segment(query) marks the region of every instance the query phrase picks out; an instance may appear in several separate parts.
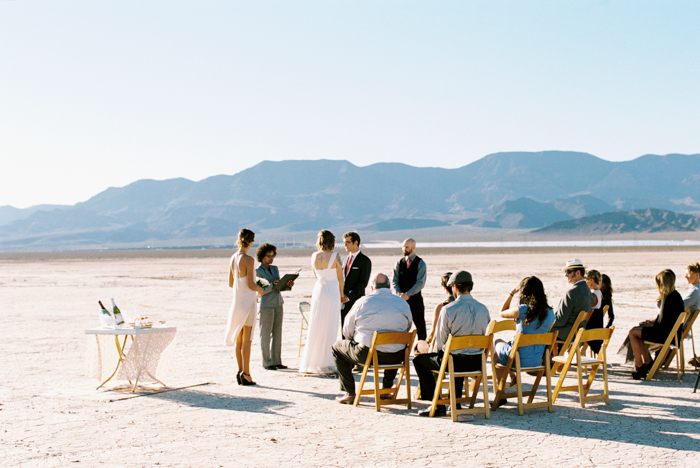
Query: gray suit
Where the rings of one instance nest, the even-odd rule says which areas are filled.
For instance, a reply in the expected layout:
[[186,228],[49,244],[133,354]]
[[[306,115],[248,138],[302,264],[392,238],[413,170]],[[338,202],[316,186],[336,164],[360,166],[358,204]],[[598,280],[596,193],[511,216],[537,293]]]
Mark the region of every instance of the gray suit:
[[[555,309],[555,313],[556,319],[551,329],[552,332],[558,331],[558,335],[557,339],[564,341],[570,332],[579,313],[582,311],[591,312],[593,305],[593,299],[592,294],[585,280],[580,280],[572,286],[564,295]],[[581,326],[586,326],[583,322]]]

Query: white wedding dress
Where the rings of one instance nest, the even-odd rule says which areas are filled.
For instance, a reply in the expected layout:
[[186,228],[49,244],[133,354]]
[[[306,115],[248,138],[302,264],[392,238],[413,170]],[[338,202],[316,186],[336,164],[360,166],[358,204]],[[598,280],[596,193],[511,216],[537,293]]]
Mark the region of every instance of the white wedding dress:
[[329,268],[317,270],[312,263],[317,279],[312,294],[309,327],[307,339],[299,370],[300,373],[328,374],[337,372],[332,353],[332,345],[337,341],[340,328],[340,292],[336,268],[333,267],[337,253],[333,252],[328,263]]

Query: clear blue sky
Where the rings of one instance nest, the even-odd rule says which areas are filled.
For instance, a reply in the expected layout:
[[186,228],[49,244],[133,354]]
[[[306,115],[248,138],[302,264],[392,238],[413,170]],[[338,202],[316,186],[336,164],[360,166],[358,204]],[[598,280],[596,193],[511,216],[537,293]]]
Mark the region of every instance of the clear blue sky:
[[87,199],[110,186],[122,186],[139,179],[184,177],[197,181],[212,175],[236,173],[263,160],[343,158],[361,166],[380,161],[454,168],[499,151],[573,150],[587,152],[608,160],[628,160],[645,154],[700,153],[700,2],[594,1],[247,1],[0,1],[0,205],[23,207],[41,203],[73,204]]

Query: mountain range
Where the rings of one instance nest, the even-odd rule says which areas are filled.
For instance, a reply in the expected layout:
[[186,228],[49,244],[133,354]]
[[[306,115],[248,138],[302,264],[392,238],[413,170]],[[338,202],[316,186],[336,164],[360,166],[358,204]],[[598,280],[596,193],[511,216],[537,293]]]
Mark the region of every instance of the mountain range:
[[[638,229],[664,230],[664,225],[696,229],[692,220],[700,211],[700,154],[645,155],[631,161],[610,162],[586,153],[553,151],[535,153],[515,152],[492,154],[457,169],[414,167],[398,163],[378,163],[363,167],[336,160],[264,162],[233,175],[218,175],[196,182],[181,178],[160,181],[140,180],[126,186],[109,188],[86,201],[70,206],[43,205],[22,210],[11,207],[0,207],[0,250],[63,248],[127,247],[144,246],[154,241],[169,241],[192,245],[232,238],[242,226],[255,230],[297,233],[330,229],[357,228],[369,233],[432,227],[468,225],[473,228],[539,229],[582,230],[580,224],[590,217],[607,213],[612,215],[633,211],[652,218],[662,212],[645,212],[650,208],[687,216],[682,221],[667,214],[662,223],[638,224]],[[615,225],[614,220],[606,218],[594,222],[604,224]],[[619,227],[607,231],[621,232]]]

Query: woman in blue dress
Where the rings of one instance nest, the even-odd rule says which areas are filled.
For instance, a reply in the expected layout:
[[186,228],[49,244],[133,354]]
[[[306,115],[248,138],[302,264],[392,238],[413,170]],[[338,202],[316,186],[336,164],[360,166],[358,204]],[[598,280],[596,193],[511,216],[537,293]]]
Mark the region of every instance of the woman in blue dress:
[[[537,277],[531,276],[523,279],[518,288],[512,290],[503,303],[500,314],[502,318],[516,319],[516,333],[531,334],[547,333],[555,320],[554,310],[548,305],[547,299],[542,282]],[[520,348],[519,353],[522,367],[531,367],[541,365],[545,347],[544,345],[533,345]],[[501,365],[505,365],[512,349],[513,343],[497,339],[494,346],[495,357]],[[515,294],[519,294],[519,305],[511,308],[511,302]],[[511,373],[511,381],[514,382],[514,373]],[[497,375],[498,379],[501,380],[501,375]]]

